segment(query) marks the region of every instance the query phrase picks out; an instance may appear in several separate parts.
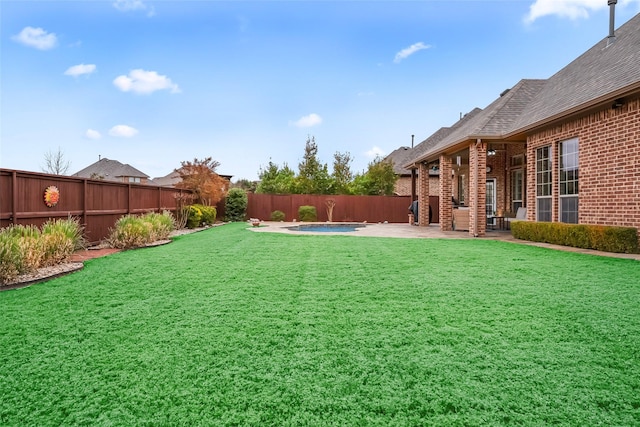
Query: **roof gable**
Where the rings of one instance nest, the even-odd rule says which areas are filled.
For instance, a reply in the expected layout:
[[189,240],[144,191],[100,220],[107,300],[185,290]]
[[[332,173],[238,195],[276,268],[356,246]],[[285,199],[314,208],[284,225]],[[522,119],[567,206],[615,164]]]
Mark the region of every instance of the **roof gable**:
[[99,176],[103,177],[108,180],[120,180],[117,178],[126,177],[133,177],[148,178],[148,175],[127,164],[123,164],[116,160],[112,160],[105,158],[103,158],[96,162],[72,175],[75,176],[89,178]]

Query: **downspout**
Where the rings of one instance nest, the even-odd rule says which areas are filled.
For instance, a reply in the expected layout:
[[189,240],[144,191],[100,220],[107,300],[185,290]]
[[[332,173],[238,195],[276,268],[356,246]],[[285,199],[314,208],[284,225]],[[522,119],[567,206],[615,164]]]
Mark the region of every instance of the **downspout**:
[[479,177],[479,165],[478,150],[478,146],[482,143],[480,138],[478,138],[475,145],[476,156],[475,159],[474,177],[475,181],[474,192],[475,193],[474,198],[475,203],[474,210],[475,208],[474,223],[474,237],[478,238],[478,208],[479,204],[478,195],[479,181],[478,183]]

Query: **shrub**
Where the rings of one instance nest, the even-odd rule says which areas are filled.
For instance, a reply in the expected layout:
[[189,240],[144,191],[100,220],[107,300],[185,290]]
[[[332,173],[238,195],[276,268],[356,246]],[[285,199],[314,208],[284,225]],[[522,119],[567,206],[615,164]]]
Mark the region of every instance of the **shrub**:
[[216,208],[212,206],[210,206],[198,205],[198,207],[201,211],[202,212],[202,216],[201,225],[213,225],[215,222],[217,214]]
[[511,225],[512,235],[519,239],[570,246],[574,247],[620,253],[635,253],[639,252],[637,229],[632,227],[602,226],[596,225],[543,222],[513,221]]
[[189,208],[186,226],[189,228],[196,228],[200,226],[202,219],[202,210],[195,205],[190,205]]
[[226,197],[225,207],[226,215],[226,219],[229,221],[245,221],[248,200],[246,191],[240,188],[231,188]]
[[151,241],[152,229],[152,224],[144,221],[141,217],[132,215],[126,215],[118,219],[113,229],[111,229],[107,241],[111,247],[122,249],[143,246]]
[[285,213],[279,210],[276,210],[271,213],[270,218],[271,221],[284,221],[285,219]]
[[298,210],[298,212],[299,220],[303,222],[312,222],[317,221],[317,214],[315,206],[300,206]]
[[84,245],[84,240],[82,236],[82,228],[76,219],[69,218],[65,220],[49,220],[43,225],[41,230],[34,226],[13,225],[0,231],[0,283],[6,283],[19,275],[33,271],[43,266],[52,265],[62,262],[76,250]]
[[20,248],[18,245],[18,239],[11,235],[9,228],[0,231],[0,283],[6,283],[18,276],[20,274],[21,262],[21,258]]
[[47,221],[42,227],[42,236],[43,256],[42,265],[54,265],[63,261],[73,254],[75,250],[85,247],[85,241],[83,237],[83,229],[78,220],[71,217],[63,220],[59,219]]
[[168,238],[170,234],[175,228],[175,219],[169,211],[165,211],[161,214],[152,212],[144,215],[141,219],[151,224],[151,237],[152,241],[160,240],[164,240]]

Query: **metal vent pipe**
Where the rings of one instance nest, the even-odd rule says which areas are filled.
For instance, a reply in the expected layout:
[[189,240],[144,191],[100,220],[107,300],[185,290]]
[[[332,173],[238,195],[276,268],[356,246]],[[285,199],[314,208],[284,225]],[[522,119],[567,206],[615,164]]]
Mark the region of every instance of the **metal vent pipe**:
[[608,4],[610,9],[609,30],[609,33],[607,41],[607,46],[610,46],[615,40],[615,5],[617,4],[617,0],[608,0]]

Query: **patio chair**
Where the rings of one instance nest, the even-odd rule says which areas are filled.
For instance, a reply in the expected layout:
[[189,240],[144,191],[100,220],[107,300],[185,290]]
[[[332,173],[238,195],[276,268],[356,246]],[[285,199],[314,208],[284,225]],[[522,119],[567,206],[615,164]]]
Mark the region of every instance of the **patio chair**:
[[513,221],[526,221],[527,219],[527,208],[525,207],[519,207],[514,218],[505,218],[506,229],[510,229],[510,223]]

